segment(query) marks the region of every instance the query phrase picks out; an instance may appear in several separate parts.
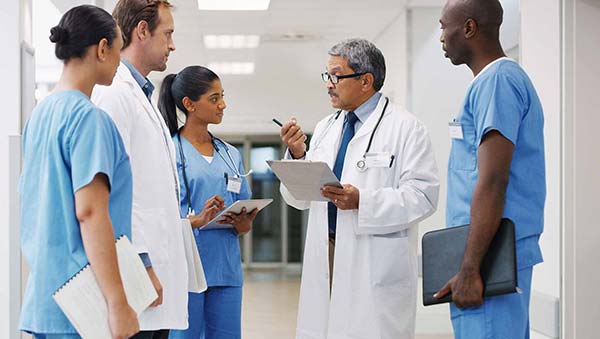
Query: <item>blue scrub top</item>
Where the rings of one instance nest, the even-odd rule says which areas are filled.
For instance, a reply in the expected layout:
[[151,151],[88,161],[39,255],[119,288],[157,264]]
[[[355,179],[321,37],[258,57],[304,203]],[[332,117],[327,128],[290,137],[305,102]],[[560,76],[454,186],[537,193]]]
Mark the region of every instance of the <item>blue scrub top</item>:
[[[180,183],[181,216],[186,218],[188,209],[187,191],[184,183],[180,150],[180,144],[184,153],[186,174],[190,191],[191,206],[197,215],[201,212],[206,200],[217,194],[225,200],[225,205],[229,206],[238,200],[251,199],[251,193],[247,180],[243,177],[241,190],[239,194],[228,192],[225,177],[225,172],[230,179],[236,175],[234,168],[241,174],[245,173],[241,155],[238,150],[229,144],[215,140],[220,151],[214,150],[212,162],[210,164],[185,137],[181,136],[181,145],[177,136],[174,136],[173,141],[177,149],[177,165]],[[203,230],[193,229],[208,286],[242,286],[243,280],[239,242],[236,232],[232,229]],[[232,159],[228,157],[226,150],[227,148]]]
[[30,271],[22,307],[20,328],[28,332],[52,334],[61,333],[77,333],[52,298],[52,294],[86,265],[88,261],[83,245],[78,221],[76,217],[74,193],[91,182],[96,174],[103,173],[108,177],[110,185],[109,212],[116,238],[124,234],[131,239],[132,180],[129,159],[118,131],[111,118],[91,102],[87,96],[75,89],[51,94],[34,109],[24,131],[23,138],[23,168],[20,182],[21,204],[21,242],[22,252],[29,266]]
[[491,130],[496,130],[515,145],[511,164],[503,217],[510,218],[515,224],[518,269],[531,266],[542,261],[542,257],[538,242],[543,229],[544,206],[546,193],[543,127],[544,123],[542,106],[533,85],[524,70],[515,62],[505,57],[489,65],[474,79],[469,89],[460,114],[455,120],[462,125],[464,140],[453,139],[448,167],[448,183],[446,221],[448,227],[469,224],[472,197],[478,175],[477,162],[477,152],[484,135]]

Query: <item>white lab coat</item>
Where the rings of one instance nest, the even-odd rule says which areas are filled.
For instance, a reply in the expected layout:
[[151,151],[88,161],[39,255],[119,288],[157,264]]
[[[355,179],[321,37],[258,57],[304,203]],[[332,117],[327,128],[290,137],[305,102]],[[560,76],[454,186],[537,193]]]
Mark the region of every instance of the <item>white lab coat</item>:
[[[417,285],[417,223],[433,213],[437,207],[439,184],[433,151],[426,129],[412,114],[389,105],[373,139],[370,152],[388,152],[395,156],[393,167],[371,168],[359,173],[356,164],[362,159],[372,132],[385,104],[383,95],[375,110],[357,132],[348,146],[340,182],[352,184],[360,190],[359,210],[338,210],[332,293],[330,297],[329,286],[327,202],[296,201],[282,184],[280,190],[287,203],[299,209],[310,209],[304,255],[296,339],[409,339],[414,337]],[[340,140],[344,117],[342,113],[335,121],[331,115],[317,124],[306,159],[311,160],[326,161],[332,169]],[[330,123],[331,127],[324,133]]]
[[187,316],[188,278],[179,205],[179,186],[176,169],[176,153],[167,127],[155,105],[151,104],[127,67],[121,63],[111,86],[96,86],[91,99],[112,117],[120,133],[130,158],[133,177],[132,242],[139,253],[148,253],[154,270],[163,287],[163,302],[161,306],[147,309],[139,317],[141,330],[176,329],[184,329],[188,327]]

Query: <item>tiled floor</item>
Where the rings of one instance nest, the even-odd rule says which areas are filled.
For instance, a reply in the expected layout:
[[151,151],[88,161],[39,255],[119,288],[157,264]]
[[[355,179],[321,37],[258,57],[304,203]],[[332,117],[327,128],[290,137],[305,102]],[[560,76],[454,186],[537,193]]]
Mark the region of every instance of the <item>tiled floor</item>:
[[[292,272],[285,270],[272,269],[270,270],[250,270],[245,273],[245,280],[242,319],[243,339],[294,339],[300,280],[299,272]],[[415,339],[451,339],[453,336],[443,335],[417,335]]]

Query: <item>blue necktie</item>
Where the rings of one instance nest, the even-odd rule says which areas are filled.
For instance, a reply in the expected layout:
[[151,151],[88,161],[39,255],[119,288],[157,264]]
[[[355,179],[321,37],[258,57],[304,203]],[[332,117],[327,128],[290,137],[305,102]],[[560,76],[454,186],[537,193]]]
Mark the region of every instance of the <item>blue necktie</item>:
[[[347,113],[343,128],[343,134],[337,155],[334,166],[333,171],[337,178],[341,179],[342,172],[347,148],[355,133],[355,124],[358,120],[358,118],[354,112],[349,112]],[[328,223],[330,236],[335,236],[337,219],[337,207],[332,202],[328,202]]]

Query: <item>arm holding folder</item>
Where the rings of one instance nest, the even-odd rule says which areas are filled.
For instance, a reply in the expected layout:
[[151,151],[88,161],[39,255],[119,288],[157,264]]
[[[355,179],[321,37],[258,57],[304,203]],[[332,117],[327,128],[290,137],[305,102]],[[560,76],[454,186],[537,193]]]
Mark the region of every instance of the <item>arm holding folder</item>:
[[514,146],[510,141],[494,130],[487,133],[484,137],[478,149],[478,179],[474,190],[471,207],[471,225],[463,259],[459,272],[451,279],[434,296],[439,299],[452,292],[452,301],[460,308],[480,306],[483,302],[483,291],[484,287],[480,272],[482,263],[491,242],[498,231],[504,207],[511,162]]
[[95,277],[107,304],[110,330],[114,338],[126,338],[140,331],[136,312],[128,303],[119,269],[112,225],[108,212],[109,191],[108,179],[105,175],[97,174],[89,185],[84,187],[75,193],[76,216],[80,223],[81,233],[83,244],[90,263],[94,268]]

